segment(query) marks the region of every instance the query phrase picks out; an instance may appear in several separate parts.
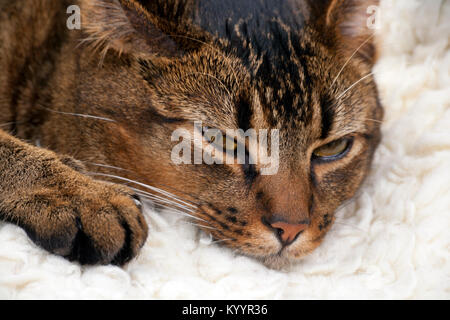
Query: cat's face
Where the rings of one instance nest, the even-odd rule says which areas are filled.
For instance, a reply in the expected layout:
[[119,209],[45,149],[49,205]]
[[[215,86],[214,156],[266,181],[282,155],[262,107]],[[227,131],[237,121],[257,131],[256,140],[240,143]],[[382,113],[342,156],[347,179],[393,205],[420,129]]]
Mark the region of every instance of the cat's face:
[[[129,60],[126,68],[141,80],[129,101],[140,101],[140,108],[121,126],[119,134],[124,151],[118,165],[132,167],[134,172],[133,178],[169,191],[193,205],[185,208],[198,219],[193,221],[222,244],[244,254],[260,259],[272,266],[276,267],[304,256],[319,245],[333,222],[335,210],[345,201],[352,197],[368,173],[373,153],[380,139],[379,123],[383,117],[371,71],[372,61],[370,48],[364,54],[351,56],[357,46],[348,52],[331,36],[327,38],[310,26],[299,30],[289,30],[281,40],[287,48],[270,58],[255,53],[250,64],[234,53],[226,42],[208,42],[191,51],[162,57],[140,55]],[[261,174],[262,165],[245,163],[201,164],[176,164],[173,159],[173,149],[180,142],[171,140],[173,133],[181,129],[195,137],[194,121],[201,121],[203,127],[218,129],[224,132],[228,129],[256,129],[279,130],[277,168],[272,174]],[[223,155],[233,154],[237,144],[231,143],[223,147]],[[203,136],[201,145],[205,148],[214,144],[209,137]],[[247,142],[246,149],[247,159],[254,156]],[[177,41],[160,44],[171,49]],[[220,148],[214,148],[216,154],[221,154]]]

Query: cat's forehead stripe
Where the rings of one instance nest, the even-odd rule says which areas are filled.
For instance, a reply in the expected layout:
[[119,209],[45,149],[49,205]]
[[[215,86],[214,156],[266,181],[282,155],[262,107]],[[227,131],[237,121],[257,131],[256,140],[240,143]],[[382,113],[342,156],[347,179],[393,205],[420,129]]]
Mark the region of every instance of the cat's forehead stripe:
[[[281,117],[293,119],[306,123],[310,121],[311,111],[308,106],[311,90],[309,73],[305,65],[307,57],[314,55],[311,48],[305,45],[301,38],[299,31],[303,29],[305,20],[303,14],[308,11],[301,2],[288,0],[284,1],[272,0],[249,1],[233,0],[226,1],[212,0],[200,0],[195,2],[196,8],[193,12],[193,21],[203,29],[216,36],[219,44],[223,49],[239,59],[243,65],[247,67],[252,78],[252,85],[257,87],[258,95],[266,113],[271,113],[269,123],[274,126]],[[238,115],[247,115],[242,118],[248,118],[248,112],[238,104]]]
[[333,102],[330,96],[328,95],[323,95],[321,98],[320,102],[321,118],[321,123],[322,125],[321,130],[321,134],[320,138],[322,139],[326,139],[329,135],[334,121],[335,112]]

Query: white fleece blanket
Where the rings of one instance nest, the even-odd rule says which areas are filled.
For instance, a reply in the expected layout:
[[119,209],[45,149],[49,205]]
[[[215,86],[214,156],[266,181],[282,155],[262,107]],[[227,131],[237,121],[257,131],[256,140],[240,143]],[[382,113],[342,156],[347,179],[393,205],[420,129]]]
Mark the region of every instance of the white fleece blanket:
[[172,214],[162,214],[147,210],[151,231],[149,239],[139,257],[123,269],[112,266],[83,267],[47,253],[34,245],[22,230],[10,224],[0,223],[0,298],[7,299],[49,298],[102,299],[230,299],[319,299],[350,298],[389,299],[450,298],[450,23],[450,0],[384,0],[381,7],[381,27],[379,34],[383,44],[383,50],[375,71],[386,114],[382,130],[385,137],[376,155],[371,175],[354,202],[337,213],[337,221],[321,246],[302,262],[286,271],[273,271],[248,258],[233,254],[230,250],[211,244],[208,238]]

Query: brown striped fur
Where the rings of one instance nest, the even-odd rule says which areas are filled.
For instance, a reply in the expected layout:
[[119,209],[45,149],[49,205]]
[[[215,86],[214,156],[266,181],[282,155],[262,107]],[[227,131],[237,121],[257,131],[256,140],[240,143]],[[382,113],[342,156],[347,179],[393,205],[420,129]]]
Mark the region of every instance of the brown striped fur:
[[[261,26],[267,33],[252,28],[253,20],[237,19],[222,33],[214,33],[218,19],[206,19],[201,10],[209,10],[204,0],[20,0],[14,1],[0,0],[0,84],[0,123],[4,131],[0,131],[0,217],[24,227],[34,241],[50,251],[86,263],[123,263],[136,255],[146,238],[147,228],[128,188],[99,181],[85,175],[89,171],[118,175],[167,190],[195,205],[199,224],[224,245],[276,267],[301,258],[319,245],[334,219],[334,211],[345,201],[352,197],[368,173],[374,151],[380,139],[379,125],[383,112],[378,100],[376,86],[370,72],[377,56],[371,31],[365,25],[366,7],[377,2],[360,0],[330,1],[287,0],[281,4],[298,9],[302,16],[297,30],[291,20],[272,19]],[[174,143],[170,141],[171,133],[178,128],[192,129],[192,123],[199,120],[207,127],[224,129],[231,128],[280,129],[280,168],[275,176],[258,175],[259,166],[227,165],[176,165],[169,159]],[[352,149],[340,160],[328,162],[315,161],[311,153],[318,147],[345,136],[352,136]],[[291,223],[308,220],[310,225],[290,246],[282,246],[273,230],[264,221],[278,219]],[[74,2],[82,8],[82,29],[71,31],[66,28],[66,8]],[[40,144],[40,149],[22,141]],[[107,165],[99,168],[92,163]]]

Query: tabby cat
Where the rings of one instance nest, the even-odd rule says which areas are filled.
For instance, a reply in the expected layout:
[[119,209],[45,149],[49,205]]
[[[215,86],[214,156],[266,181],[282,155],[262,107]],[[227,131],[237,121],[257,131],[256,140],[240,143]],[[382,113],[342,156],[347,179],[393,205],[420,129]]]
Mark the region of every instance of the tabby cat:
[[[318,246],[333,222],[335,210],[354,195],[368,173],[373,155],[380,138],[380,124],[383,114],[371,70],[376,59],[376,47],[367,9],[378,2],[371,0],[4,0],[0,1],[0,219],[21,226],[36,244],[53,253],[84,264],[124,264],[137,255],[146,240],[148,227],[141,211],[141,199],[150,199],[161,207],[169,207],[190,217],[193,222],[223,245],[275,267],[295,262]],[[170,158],[176,141],[171,140],[173,132],[181,128],[193,133],[195,121],[224,133],[226,129],[278,130],[279,165],[275,174],[263,175],[259,164],[247,160],[253,156],[246,141],[244,147],[247,161],[221,164],[177,164]],[[225,138],[232,141],[216,151],[236,155],[237,138]],[[80,27],[70,28],[71,14],[81,14]],[[214,140],[203,138],[208,146]]]

